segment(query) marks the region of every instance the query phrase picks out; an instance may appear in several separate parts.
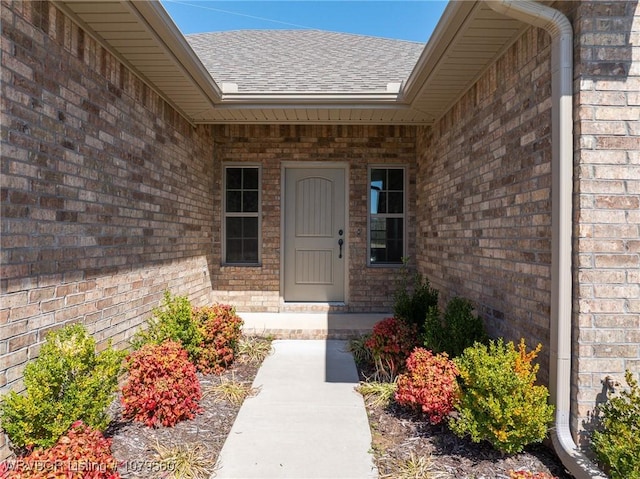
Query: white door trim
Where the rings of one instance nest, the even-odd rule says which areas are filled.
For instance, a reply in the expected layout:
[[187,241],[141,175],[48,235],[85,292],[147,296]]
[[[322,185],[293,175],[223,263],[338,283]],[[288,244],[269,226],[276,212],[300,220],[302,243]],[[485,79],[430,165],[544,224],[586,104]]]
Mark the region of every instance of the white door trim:
[[284,276],[285,268],[285,234],[284,232],[285,220],[286,198],[285,177],[287,169],[315,169],[319,168],[336,169],[344,169],[345,199],[344,206],[345,228],[345,234],[344,238],[345,242],[343,253],[345,263],[344,274],[344,303],[347,304],[349,296],[349,271],[350,267],[349,258],[349,227],[350,223],[349,212],[349,192],[350,170],[348,162],[300,161],[283,161],[281,164],[281,172],[280,185],[281,199],[280,208],[281,212],[280,223],[280,304],[285,302],[284,298],[285,280]]

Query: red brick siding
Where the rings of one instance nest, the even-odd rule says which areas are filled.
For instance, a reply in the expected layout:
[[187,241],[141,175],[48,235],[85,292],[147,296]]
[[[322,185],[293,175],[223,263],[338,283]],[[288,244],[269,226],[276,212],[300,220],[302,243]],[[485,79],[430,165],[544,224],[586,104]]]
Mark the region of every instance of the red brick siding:
[[418,136],[419,158],[417,196],[417,236],[418,268],[443,292],[444,300],[456,294],[472,300],[484,318],[490,334],[512,340],[525,337],[530,346],[540,342],[545,346],[540,358],[546,367],[549,349],[551,222],[550,130],[551,112],[549,59],[551,42],[543,32],[529,30],[490,67],[452,109],[431,128],[420,129]]
[[[478,81],[434,127],[418,131],[417,241],[418,267],[443,291],[468,297],[476,303],[492,334],[514,339],[524,335],[530,342],[543,342],[541,379],[547,381],[550,284],[550,109],[549,36],[530,28]],[[575,159],[574,200],[574,333],[572,391],[572,426],[582,446],[588,443],[589,418],[603,393],[603,381],[607,374],[621,380],[625,368],[640,372],[640,275],[640,197],[639,114],[640,60],[636,46],[640,37],[640,10],[637,2],[567,2],[554,5],[566,13],[575,27],[575,86],[574,107]]]
[[212,235],[213,140],[210,127],[192,127],[152,90],[49,2],[2,2],[2,190],[2,255],[0,323],[0,383],[3,391],[22,388],[21,375],[26,361],[35,357],[47,331],[69,322],[84,322],[102,345],[110,337],[119,348],[159,301],[166,287],[179,294],[189,294],[196,303],[211,301],[211,284],[208,269]]
[[[603,396],[603,382],[608,374],[623,383],[624,370],[629,369],[638,375],[640,370],[640,237],[640,96],[640,8],[637,1],[617,2],[581,2],[576,11],[575,33],[576,41],[576,75],[574,104],[576,141],[575,219],[577,227],[574,233],[575,267],[574,292],[574,353],[577,359],[573,364],[575,409],[572,418],[574,429],[591,428],[588,418],[594,406]],[[585,433],[579,438],[584,445],[588,443],[589,435]]]
[[[248,125],[244,126],[216,126],[214,205],[214,250],[212,278],[216,288],[216,297],[229,300],[246,310],[278,311],[283,308],[280,296],[280,270],[281,166],[283,161],[307,162],[312,161],[348,162],[349,166],[349,211],[350,223],[348,232],[349,264],[349,295],[347,302],[347,311],[390,311],[397,269],[366,267],[367,237],[367,166],[374,164],[407,164],[409,179],[409,204],[414,205],[415,191],[415,128],[386,126],[342,126]],[[263,195],[262,200],[262,265],[258,267],[221,266],[221,210],[222,206],[220,173],[224,162],[256,162],[262,164]],[[409,256],[414,256],[415,214],[411,205],[408,220]]]

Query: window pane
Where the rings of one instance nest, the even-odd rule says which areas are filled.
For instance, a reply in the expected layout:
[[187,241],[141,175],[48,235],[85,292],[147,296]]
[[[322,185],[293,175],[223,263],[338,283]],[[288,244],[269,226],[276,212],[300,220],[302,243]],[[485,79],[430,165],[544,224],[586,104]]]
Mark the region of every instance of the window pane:
[[242,218],[243,222],[243,232],[242,237],[246,238],[258,239],[258,217],[252,217],[250,218]]
[[371,256],[370,260],[372,264],[379,263],[401,263],[403,254],[403,218],[371,218],[371,224],[370,239],[371,243],[370,248],[371,252]]
[[377,213],[382,214],[387,213],[387,193],[383,191],[379,193],[378,198],[378,209]]
[[242,195],[242,212],[258,212],[258,191],[244,191]]
[[226,218],[226,262],[231,263],[258,263],[258,217],[233,217],[231,218]]
[[391,192],[386,194],[387,204],[387,213],[403,213],[403,192]]
[[386,235],[386,226],[384,218],[372,218],[370,226],[370,238],[372,248],[384,248],[384,242]]
[[386,178],[386,169],[372,169],[371,172],[371,182],[372,186],[375,182],[378,186],[378,187],[382,189],[385,188]]
[[387,262],[399,263],[402,262],[403,250],[403,220],[400,218],[387,218],[386,223],[387,221]]
[[226,261],[231,263],[236,262],[242,262],[242,239],[233,239],[227,238],[226,249],[226,257],[227,255]]
[[387,189],[391,190],[400,191],[404,190],[404,170],[400,169],[388,169],[388,185]]
[[227,191],[226,196],[226,212],[240,212],[242,206],[241,202],[242,202],[242,191]]
[[258,261],[258,243],[257,239],[244,239],[243,242],[243,257],[242,262],[252,262],[254,263]]
[[240,189],[242,186],[242,168],[226,168],[226,185],[227,189]]
[[225,213],[234,213],[234,217],[225,217],[225,245],[226,257],[224,261],[228,263],[257,263],[259,259],[259,236],[260,218],[254,214],[259,212],[259,167],[228,167],[226,171]]
[[[393,264],[401,263],[404,255],[404,234],[403,230],[405,209],[404,210],[405,196],[405,169],[397,167],[391,168],[371,168],[370,173],[370,217],[369,246],[371,263],[389,263]],[[392,219],[386,216],[397,216]]]
[[233,218],[226,218],[226,234],[227,238],[237,239],[242,237],[242,228],[243,230],[242,222],[243,218],[231,217]]
[[243,168],[243,189],[251,189],[258,190],[258,168]]
[[371,190],[370,199],[371,203],[370,210],[371,214],[375,214],[379,213],[379,197],[380,193],[379,189],[376,189],[372,187]]

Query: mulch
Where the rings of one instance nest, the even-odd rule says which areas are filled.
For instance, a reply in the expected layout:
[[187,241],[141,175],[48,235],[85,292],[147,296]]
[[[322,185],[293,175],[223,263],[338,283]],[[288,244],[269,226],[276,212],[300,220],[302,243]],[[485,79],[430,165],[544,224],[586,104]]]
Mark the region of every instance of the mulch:
[[571,479],[554,452],[544,445],[528,446],[522,454],[504,455],[496,451],[487,443],[474,443],[465,438],[459,438],[450,431],[445,424],[431,425],[425,417],[392,403],[387,407],[374,408],[368,405],[367,410],[372,432],[374,457],[381,477],[399,477],[400,464],[412,457],[424,456],[431,459],[431,478],[480,479],[508,479],[511,470],[524,470],[532,472],[548,472],[561,479]]
[[[123,479],[147,479],[168,477],[170,472],[165,464],[158,460],[155,448],[157,444],[167,447],[182,445],[197,445],[205,451],[208,458],[215,463],[237,415],[240,407],[225,401],[217,401],[212,395],[205,395],[200,402],[202,412],[196,415],[194,419],[182,421],[171,427],[150,428],[141,423],[121,420],[122,409],[119,398],[111,405],[110,414],[113,419],[105,435],[112,438],[112,452],[118,464],[118,471]],[[239,381],[251,384],[258,370],[258,365],[236,362],[221,375],[204,375],[197,373],[203,389],[208,383],[215,384],[225,379]]]
[[[367,404],[367,411],[372,432],[374,459],[382,479],[398,477],[402,462],[412,457],[428,457],[431,463],[430,478],[481,479],[508,479],[510,470],[526,470],[532,472],[548,472],[561,479],[571,479],[554,452],[545,445],[536,445],[526,448],[524,452],[512,455],[504,455],[496,451],[487,443],[473,444],[469,439],[456,437],[444,424],[431,425],[426,417],[393,403],[388,406],[375,408]],[[149,428],[139,423],[122,420],[119,400],[114,401],[110,410],[113,420],[105,435],[113,439],[112,450],[115,458],[119,465],[118,471],[123,479],[144,479],[168,477],[169,473],[162,469],[155,450],[156,445],[170,446],[182,444],[198,444],[205,449],[211,461],[215,462],[230,431],[240,407],[224,401],[216,401],[212,396],[205,396],[201,402],[202,412],[191,420],[183,421],[172,427]],[[221,375],[198,375],[202,384],[218,382],[222,379],[233,379],[251,384],[260,366],[238,362]]]

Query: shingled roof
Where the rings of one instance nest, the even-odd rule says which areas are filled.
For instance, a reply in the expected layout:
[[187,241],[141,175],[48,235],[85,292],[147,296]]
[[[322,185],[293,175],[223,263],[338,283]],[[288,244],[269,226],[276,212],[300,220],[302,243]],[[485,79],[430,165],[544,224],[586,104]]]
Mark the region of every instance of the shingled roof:
[[408,78],[424,47],[421,43],[342,33],[314,30],[244,30],[186,35],[186,39],[211,75],[218,84],[235,83],[240,93],[248,92],[386,92],[388,83],[400,83]]
[[[82,1],[72,0],[55,0],[55,4],[67,13],[188,120],[193,124],[403,124],[431,125],[445,113],[478,78],[528,26],[522,22],[497,13],[484,1],[450,1],[427,44],[313,30],[242,31],[191,35],[187,41],[159,1],[109,0]],[[387,84],[404,82],[401,88],[387,88]]]

